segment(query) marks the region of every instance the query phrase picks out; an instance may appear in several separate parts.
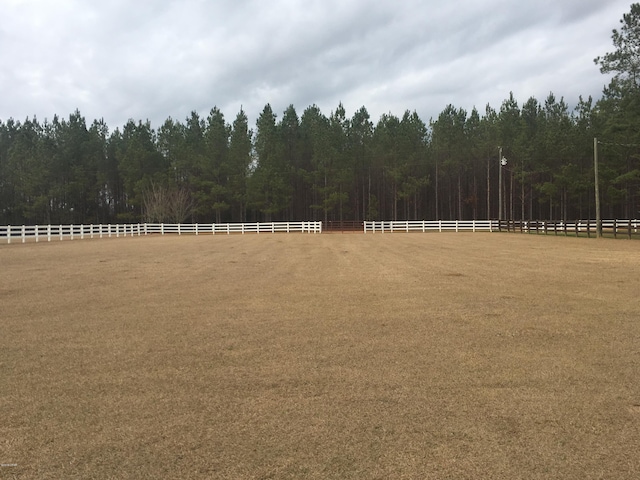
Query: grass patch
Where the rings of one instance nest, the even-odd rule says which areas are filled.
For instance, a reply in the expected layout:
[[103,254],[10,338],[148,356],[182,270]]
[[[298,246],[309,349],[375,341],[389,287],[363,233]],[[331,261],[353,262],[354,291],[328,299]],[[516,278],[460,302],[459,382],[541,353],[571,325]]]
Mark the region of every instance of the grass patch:
[[425,235],[266,235],[127,238],[0,246],[0,315],[0,465],[0,478],[354,478],[442,478],[567,479],[640,477],[640,366],[639,333],[640,253],[635,242],[542,236],[452,233]]

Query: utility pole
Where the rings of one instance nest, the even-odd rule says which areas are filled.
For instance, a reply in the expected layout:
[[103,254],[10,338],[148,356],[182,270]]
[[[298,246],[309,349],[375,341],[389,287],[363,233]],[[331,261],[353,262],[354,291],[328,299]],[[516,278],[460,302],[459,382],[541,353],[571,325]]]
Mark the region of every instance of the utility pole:
[[599,183],[598,166],[598,142],[596,137],[594,137],[594,164],[595,186],[595,195],[596,217],[596,234],[597,238],[602,238],[602,223],[600,207]]
[[499,164],[499,207],[498,220],[501,221],[503,216],[503,208],[502,187],[503,189],[502,182],[502,148],[503,147],[499,146],[499,154],[498,158]]

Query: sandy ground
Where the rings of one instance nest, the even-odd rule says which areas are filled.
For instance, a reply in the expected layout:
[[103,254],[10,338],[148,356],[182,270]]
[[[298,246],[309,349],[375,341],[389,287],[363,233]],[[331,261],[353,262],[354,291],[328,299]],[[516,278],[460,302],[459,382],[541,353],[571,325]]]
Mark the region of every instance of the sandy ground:
[[637,241],[584,239],[513,234],[425,234],[268,235],[128,238],[0,245],[0,478],[79,479],[209,478],[436,479],[640,479],[640,245]]

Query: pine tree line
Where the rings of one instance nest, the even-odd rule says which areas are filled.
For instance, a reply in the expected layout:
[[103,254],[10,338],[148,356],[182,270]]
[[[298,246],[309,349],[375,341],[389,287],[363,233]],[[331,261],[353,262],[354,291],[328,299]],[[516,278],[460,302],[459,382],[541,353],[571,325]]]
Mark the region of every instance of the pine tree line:
[[[374,124],[364,106],[348,118],[341,104],[327,116],[315,104],[306,108],[300,117],[292,104],[279,116],[266,104],[252,131],[242,109],[231,124],[215,106],[205,119],[194,112],[182,122],[168,118],[157,131],[147,122],[132,120],[111,132],[102,119],[88,124],[78,110],[65,119],[40,122],[36,119],[0,121],[0,224],[93,223],[150,221],[216,223],[227,222],[293,220],[334,220],[485,219],[498,217],[499,191],[503,191],[504,219],[566,220],[595,217],[593,137],[600,138],[600,186],[603,217],[637,218],[640,213],[640,105],[639,46],[640,4],[633,4],[630,13],[623,16],[621,30],[612,31],[616,51],[595,60],[603,73],[617,73],[598,101],[580,98],[574,111],[552,93],[542,102],[532,97],[520,106],[512,93],[497,110],[488,105],[482,113],[449,106],[427,124],[414,112],[407,111],[400,117],[386,113]],[[498,151],[508,160],[501,168]]]

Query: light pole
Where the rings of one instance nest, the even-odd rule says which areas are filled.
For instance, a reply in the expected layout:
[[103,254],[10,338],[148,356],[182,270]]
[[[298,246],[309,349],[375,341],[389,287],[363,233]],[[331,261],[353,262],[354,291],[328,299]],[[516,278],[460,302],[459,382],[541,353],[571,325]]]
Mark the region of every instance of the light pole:
[[596,137],[594,137],[594,165],[595,187],[595,196],[596,218],[596,235],[598,238],[602,238],[602,223],[600,207],[599,183],[598,166],[598,142]]
[[499,211],[498,220],[501,221],[503,216],[503,192],[502,169],[507,163],[507,159],[502,156],[502,147],[498,147],[499,149],[499,158],[498,156],[499,164]]

